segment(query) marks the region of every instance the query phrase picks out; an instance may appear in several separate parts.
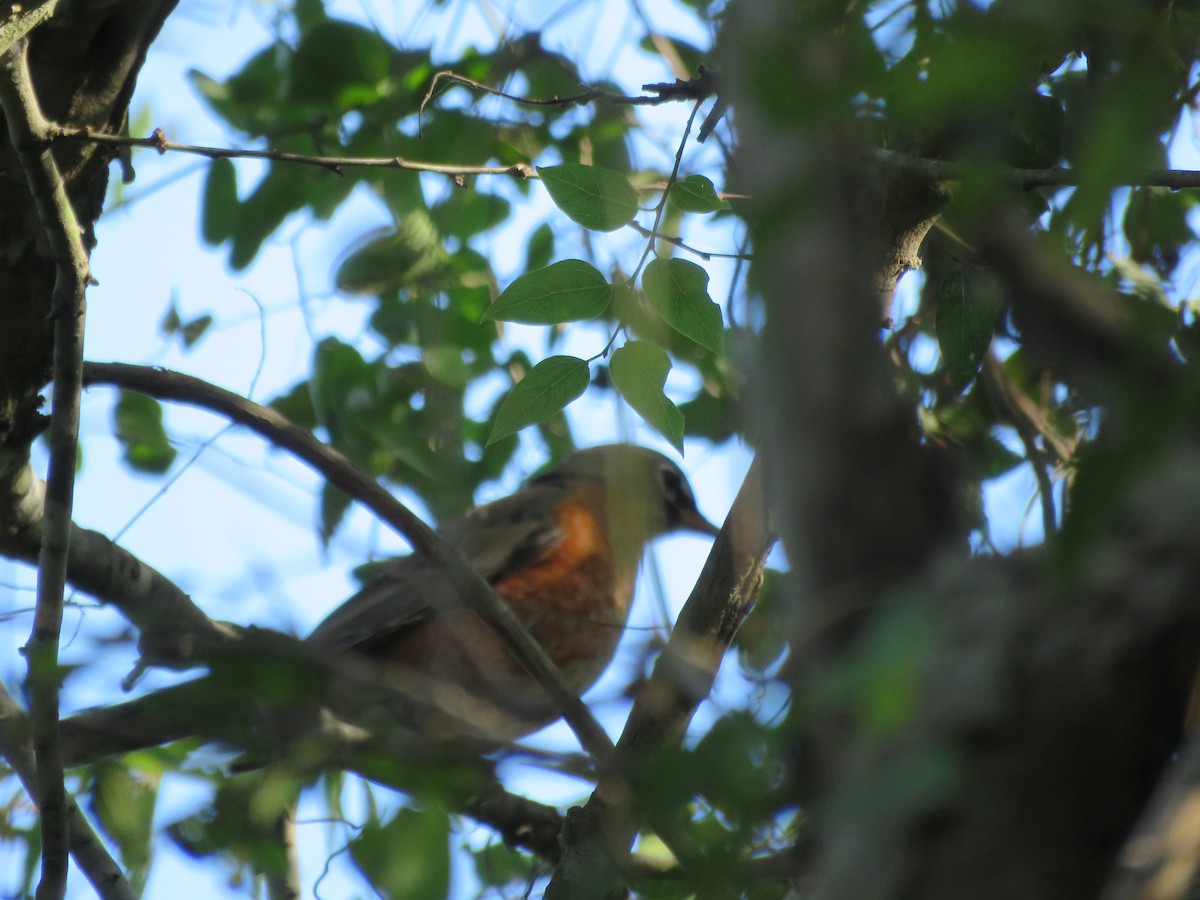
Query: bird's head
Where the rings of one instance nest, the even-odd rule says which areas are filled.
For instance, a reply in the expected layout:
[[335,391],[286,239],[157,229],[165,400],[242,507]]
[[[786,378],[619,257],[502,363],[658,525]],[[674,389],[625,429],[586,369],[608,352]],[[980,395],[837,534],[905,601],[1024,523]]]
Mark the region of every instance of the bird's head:
[[555,468],[536,479],[555,480],[585,479],[599,483],[603,488],[610,530],[614,540],[641,546],[658,536],[679,530],[685,530],[715,536],[720,530],[699,512],[691,485],[678,465],[657,451],[629,444],[610,444],[582,450],[569,456]]

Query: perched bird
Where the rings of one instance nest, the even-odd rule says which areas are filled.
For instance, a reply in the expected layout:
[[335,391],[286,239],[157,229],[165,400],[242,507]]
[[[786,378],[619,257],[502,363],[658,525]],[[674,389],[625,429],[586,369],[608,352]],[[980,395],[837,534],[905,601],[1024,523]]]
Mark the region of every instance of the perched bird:
[[[646,545],[658,536],[681,529],[713,535],[719,530],[702,516],[680,467],[659,453],[632,445],[609,445],[575,452],[555,468],[533,478],[514,494],[470,511],[440,531],[509,605],[563,673],[571,689],[581,693],[593,684],[611,661],[628,617],[637,571]],[[443,568],[418,553],[396,560],[316,627],[303,649],[324,657],[332,650],[355,670],[366,706],[375,708],[375,685],[388,689],[380,696],[404,695],[407,701],[375,710],[387,721],[399,720],[417,740],[433,745],[462,738],[490,745],[525,735],[553,721],[559,713],[544,689],[516,662],[505,641],[465,605]],[[234,656],[205,677],[111,707],[85,712],[64,721],[72,763],[177,739],[199,730],[208,735],[240,735],[238,722],[256,713],[256,690],[264,689],[279,703],[281,690],[323,690],[306,681],[285,689],[273,680],[285,668],[266,668],[271,684],[255,688]],[[320,695],[288,698],[279,716],[265,719],[280,742],[301,738],[312,722],[300,714],[300,702],[321,702]]]
[[[699,513],[693,492],[679,467],[660,453],[633,445],[615,444],[577,451],[553,469],[531,479],[517,493],[474,509],[441,531],[512,609],[561,670],[571,688],[580,694],[593,684],[611,661],[627,620],[638,568],[646,545],[656,537],[681,529],[715,536],[718,529]],[[489,737],[508,739],[538,729],[558,716],[548,697],[513,657],[501,637],[457,599],[436,567],[421,556],[402,557],[319,624],[307,640],[325,647],[362,654],[384,663],[394,676],[458,719],[468,721]],[[496,714],[480,722],[479,700],[487,702]]]

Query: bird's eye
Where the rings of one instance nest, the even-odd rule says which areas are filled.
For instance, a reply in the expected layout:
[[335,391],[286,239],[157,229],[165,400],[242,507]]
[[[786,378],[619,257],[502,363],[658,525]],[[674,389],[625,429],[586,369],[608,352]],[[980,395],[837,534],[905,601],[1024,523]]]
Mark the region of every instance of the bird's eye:
[[660,471],[660,477],[668,509],[675,510],[692,508],[695,504],[695,500],[684,476],[678,469],[673,467],[663,467]]

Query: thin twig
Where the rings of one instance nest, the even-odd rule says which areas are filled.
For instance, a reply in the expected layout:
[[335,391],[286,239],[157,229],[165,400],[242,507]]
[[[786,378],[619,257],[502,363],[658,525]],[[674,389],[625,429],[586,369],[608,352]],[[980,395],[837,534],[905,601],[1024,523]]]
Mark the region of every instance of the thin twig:
[[202,380],[167,370],[113,363],[86,363],[84,377],[87,384],[113,384],[157,397],[206,408],[246,427],[307,463],[331,484],[352,496],[410,541],[416,551],[441,567],[463,601],[505,639],[523,666],[546,691],[585,749],[600,763],[612,753],[613,743],[578,696],[566,685],[561,673],[508,607],[498,597],[455,547],[450,546],[417,516],[337,451],[288,421],[277,412]]
[[418,121],[435,92],[439,82],[444,80],[509,100],[522,105],[535,107],[584,105],[596,101],[623,106],[650,106],[683,100],[702,100],[716,93],[717,82],[714,73],[702,68],[695,78],[684,80],[678,79],[670,83],[643,84],[643,90],[653,92],[649,95],[624,95],[593,86],[582,85],[579,93],[565,97],[541,98],[530,98],[512,94],[447,70],[436,73],[431,80],[429,88],[419,107]]
[[39,557],[38,595],[32,633],[26,648],[37,775],[42,847],[42,872],[37,891],[38,898],[62,897],[66,888],[68,842],[67,801],[58,736],[59,694],[58,645],[61,628],[77,455],[86,287],[90,277],[81,232],[60,173],[48,148],[34,149],[32,143],[45,137],[51,127],[41,113],[30,77],[23,41],[6,53],[0,83],[0,100],[8,125],[9,137],[17,153],[55,264],[55,281],[52,297],[52,315],[54,319],[53,396],[50,433],[51,437],[42,542]]
[[687,244],[679,237],[655,232],[643,226],[634,219],[627,224],[644,237],[651,239],[661,240],[693,254],[706,261],[716,258],[746,260],[753,258],[750,254],[740,253],[729,253],[710,251],[704,251],[693,247]]
[[149,137],[142,138],[104,133],[85,128],[80,130],[57,130],[41,142],[80,141],[115,147],[133,147],[153,149],[159,153],[176,152],[202,156],[212,159],[255,159],[315,166],[340,175],[343,168],[379,168],[442,174],[456,179],[475,175],[504,175],[520,180],[539,177],[533,167],[525,162],[504,166],[468,166],[410,161],[398,156],[390,157],[351,157],[302,154],[273,149],[224,148],[180,143],[169,141],[161,129],[155,129]]

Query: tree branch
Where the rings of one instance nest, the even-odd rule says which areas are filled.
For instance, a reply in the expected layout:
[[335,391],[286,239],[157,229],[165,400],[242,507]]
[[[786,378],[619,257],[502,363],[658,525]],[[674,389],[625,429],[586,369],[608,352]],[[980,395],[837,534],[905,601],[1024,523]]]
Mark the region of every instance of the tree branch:
[[5,54],[0,79],[0,103],[54,261],[55,275],[51,312],[54,322],[54,385],[48,482],[45,497],[45,523],[40,551],[37,600],[32,635],[26,647],[42,840],[42,874],[37,893],[39,898],[62,897],[66,888],[68,835],[67,802],[58,737],[59,692],[58,649],[67,566],[77,456],[86,288],[90,277],[80,229],[64,183],[49,149],[31,150],[32,143],[45,137],[50,127],[40,111],[30,76],[23,40]]
[[294,425],[277,412],[198,379],[166,370],[112,363],[86,363],[84,375],[86,384],[114,384],[156,397],[194,405],[221,414],[298,457],[348,495],[355,498],[411,542],[415,550],[443,569],[456,595],[504,638],[521,664],[546,691],[583,746],[598,762],[609,758],[613,744],[582,701],[569,689],[557,668],[512,612],[497,596],[457,549],[452,547],[394,497],[335,450]]

